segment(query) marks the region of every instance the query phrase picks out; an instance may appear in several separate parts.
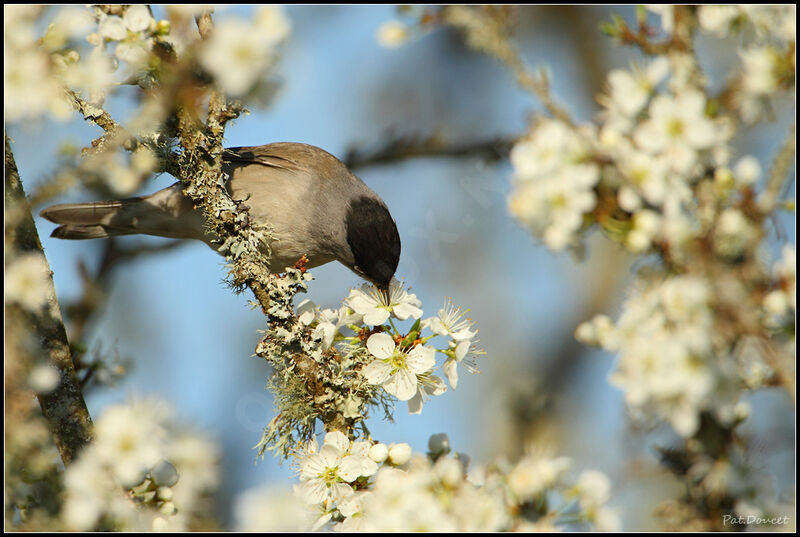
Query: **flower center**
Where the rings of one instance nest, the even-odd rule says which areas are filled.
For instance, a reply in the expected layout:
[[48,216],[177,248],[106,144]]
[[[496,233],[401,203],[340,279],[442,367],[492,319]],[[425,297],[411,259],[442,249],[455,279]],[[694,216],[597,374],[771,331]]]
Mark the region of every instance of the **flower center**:
[[390,358],[389,362],[393,369],[393,373],[401,369],[406,369],[406,357],[405,353],[395,351]]
[[647,178],[648,174],[647,170],[641,168],[633,171],[631,175],[632,180],[638,187],[644,184]]
[[684,132],[684,123],[680,119],[674,118],[669,121],[667,127],[667,131],[670,136],[674,138],[680,137]]
[[338,481],[337,467],[327,467],[325,471],[320,474],[320,478],[325,482],[327,486],[331,487],[330,486]]

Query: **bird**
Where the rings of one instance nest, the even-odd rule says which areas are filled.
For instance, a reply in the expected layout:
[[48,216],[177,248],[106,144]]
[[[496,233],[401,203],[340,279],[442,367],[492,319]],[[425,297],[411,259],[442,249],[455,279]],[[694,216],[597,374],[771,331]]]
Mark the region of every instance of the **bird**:
[[[268,241],[270,270],[275,273],[293,265],[303,256],[308,257],[307,268],[312,268],[334,261],[339,262],[386,294],[399,262],[401,243],[396,224],[383,200],[337,158],[321,148],[303,143],[278,142],[259,146],[227,148],[222,153],[222,169],[227,175],[226,187],[231,198],[246,205],[251,223],[267,226],[273,237]],[[53,205],[42,210],[40,216],[59,225],[50,235],[55,238],[74,240],[105,238],[122,235],[141,234],[180,239],[200,240],[216,250],[219,238],[207,230],[201,213],[184,193],[180,182],[147,196],[107,201]]]

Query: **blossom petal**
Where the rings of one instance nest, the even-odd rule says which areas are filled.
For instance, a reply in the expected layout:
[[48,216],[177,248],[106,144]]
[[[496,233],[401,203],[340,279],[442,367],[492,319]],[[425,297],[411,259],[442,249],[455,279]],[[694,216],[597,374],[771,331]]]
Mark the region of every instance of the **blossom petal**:
[[386,359],[391,357],[395,350],[395,343],[389,334],[385,333],[376,333],[369,337],[366,344],[367,348],[374,357],[381,359]]
[[391,374],[392,368],[391,366],[381,361],[377,360],[365,366],[361,371],[361,374],[372,384],[382,384],[388,380]]
[[301,472],[300,476],[301,480],[306,480],[318,478],[327,468],[327,460],[318,453],[313,453],[305,459],[301,467]]
[[376,308],[377,304],[362,292],[354,289],[346,301],[350,308],[351,308],[357,313],[363,315],[363,314]]
[[351,482],[362,476],[369,476],[377,472],[377,464],[367,457],[363,456],[350,455],[344,458],[338,470],[338,475],[347,482]]
[[440,395],[446,392],[447,388],[443,380],[439,377],[435,375],[430,375],[426,380],[422,387],[425,393],[429,395],[436,396]]
[[443,372],[447,378],[450,385],[455,390],[457,385],[458,380],[457,365],[457,361],[454,359],[449,359],[445,361],[442,367]]
[[324,481],[320,479],[314,479],[303,482],[297,489],[298,494],[302,500],[309,504],[319,504],[326,500],[328,495],[328,491]]
[[328,446],[333,446],[338,450],[340,454],[346,453],[349,447],[349,440],[344,434],[339,431],[332,431],[327,433],[324,439],[324,445]]
[[406,363],[408,367],[413,373],[420,374],[424,373],[432,369],[435,364],[435,349],[421,345],[417,345],[407,354]]
[[471,340],[466,340],[458,343],[455,348],[455,356],[456,360],[460,362],[467,354],[471,345]]
[[411,317],[416,319],[420,318],[423,312],[419,307],[409,302],[405,302],[392,306],[392,312],[398,320],[405,320]]
[[354,494],[354,492],[351,486],[345,483],[333,483],[330,488],[330,492],[331,498],[335,503]]
[[382,384],[385,390],[396,397],[400,400],[405,401],[414,396],[417,391],[417,380],[415,374],[405,369],[400,369],[385,382]]
[[329,444],[324,444],[320,450],[318,455],[324,459],[327,468],[335,468],[340,463],[343,453],[336,447]]
[[363,321],[366,324],[372,326],[376,326],[384,324],[388,319],[390,315],[389,310],[382,308],[375,308],[364,312]]
[[423,407],[423,399],[422,392],[419,388],[415,395],[407,402],[409,414],[421,414]]

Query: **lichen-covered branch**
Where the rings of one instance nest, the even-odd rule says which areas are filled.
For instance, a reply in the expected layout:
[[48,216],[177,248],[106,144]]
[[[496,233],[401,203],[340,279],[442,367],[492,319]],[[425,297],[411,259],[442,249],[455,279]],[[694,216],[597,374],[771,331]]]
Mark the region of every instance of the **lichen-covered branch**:
[[[46,394],[37,394],[41,407],[64,463],[69,464],[92,437],[92,423],[75,372],[67,338],[51,277],[48,277],[48,305],[37,312],[26,311],[18,306],[6,304],[6,313],[10,323],[14,323],[24,333],[30,334],[31,338],[16,337],[16,344],[8,348],[16,353],[37,354],[42,353],[47,355],[47,363],[58,371],[59,381],[55,389]],[[5,200],[6,212],[15,216],[6,220],[5,239],[8,258],[25,253],[34,252],[44,257],[40,240],[30,213],[9,141],[6,135],[5,142]]]

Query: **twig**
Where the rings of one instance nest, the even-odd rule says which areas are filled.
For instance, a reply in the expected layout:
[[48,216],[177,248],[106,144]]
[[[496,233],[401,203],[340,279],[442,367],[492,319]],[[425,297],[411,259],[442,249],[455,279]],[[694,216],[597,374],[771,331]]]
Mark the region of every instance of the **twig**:
[[[171,240],[165,243],[154,244],[140,243],[126,247],[121,247],[116,239],[110,238],[105,241],[105,246],[99,257],[99,266],[94,274],[90,274],[86,265],[82,260],[79,265],[79,270],[83,283],[83,291],[81,297],[65,305],[64,309],[71,327],[70,340],[74,342],[81,342],[84,338],[85,327],[92,316],[104,303],[113,270],[122,262],[131,260],[143,256],[171,251],[188,243],[184,240]],[[82,370],[80,360],[76,360],[76,369]]]
[[[49,307],[37,314],[27,313],[17,307],[7,307],[8,317],[27,318],[18,324],[20,330],[26,326],[30,328],[34,340],[40,342],[48,357],[48,363],[59,372],[59,385],[47,395],[37,394],[40,405],[64,464],[69,464],[92,438],[92,424],[73,365],[67,337],[51,276],[48,280]],[[44,256],[40,240],[27,204],[22,184],[10,145],[8,135],[5,139],[5,165],[6,209],[24,210],[27,214],[6,222],[5,236],[7,248],[11,247],[17,252],[36,252]],[[20,352],[25,352],[25,348],[20,348]]]
[[498,138],[477,142],[449,144],[445,143],[436,137],[420,140],[409,137],[396,137],[388,140],[375,151],[367,151],[353,147],[349,148],[343,160],[346,165],[352,169],[380,165],[385,165],[412,158],[437,157],[469,157],[480,158],[489,162],[494,162],[507,158],[513,144],[518,137]]
[[543,105],[552,116],[568,124],[573,124],[570,114],[556,102],[550,92],[549,81],[545,72],[541,70],[536,73],[530,71],[523,60],[519,51],[510,41],[509,11],[503,7],[493,6],[476,7],[472,6],[447,6],[441,11],[442,20],[449,25],[462,31],[466,36],[467,44],[475,49],[492,55],[507,65],[514,74],[518,84],[538,98]]
[[784,190],[784,186],[791,177],[789,173],[794,163],[795,151],[795,134],[796,126],[794,123],[788,133],[781,147],[773,160],[768,180],[763,195],[762,199],[759,203],[762,213],[767,214],[771,213],[776,206]]

